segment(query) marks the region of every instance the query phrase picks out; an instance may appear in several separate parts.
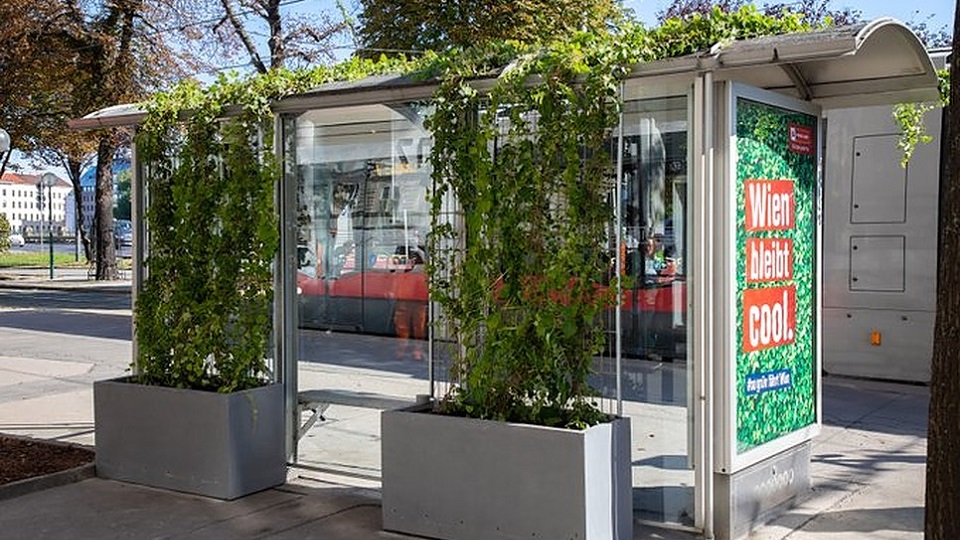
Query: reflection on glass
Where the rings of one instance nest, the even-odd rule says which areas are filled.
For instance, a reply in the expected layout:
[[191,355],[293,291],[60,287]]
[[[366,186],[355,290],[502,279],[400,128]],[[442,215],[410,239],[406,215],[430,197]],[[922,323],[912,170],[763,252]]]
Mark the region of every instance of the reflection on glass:
[[309,429],[299,441],[298,463],[355,479],[378,481],[380,475],[379,414],[385,400],[414,402],[417,395],[429,393],[427,353],[427,287],[424,266],[428,256],[423,246],[429,226],[427,195],[431,175],[427,159],[432,141],[420,124],[426,108],[418,104],[375,105],[312,110],[285,120],[286,172],[297,179],[297,280],[299,317],[297,390],[332,390],[335,397],[320,422]]
[[[432,141],[419,122],[427,110],[420,104],[363,106],[305,112],[294,120],[288,151],[294,153],[298,180],[298,280],[301,334],[301,387],[320,386],[378,391],[378,385],[390,384],[390,393],[411,395],[428,392],[426,356],[427,319],[426,244],[430,223],[427,195],[430,184],[429,154]],[[620,320],[622,412],[632,420],[634,507],[638,519],[693,525],[692,427],[689,401],[692,372],[688,363],[686,243],[689,97],[683,96],[627,101],[624,108],[623,166],[621,192],[622,222],[609,232],[610,261],[617,261],[615,246],[620,245],[620,268],[609,265],[626,278]],[[605,398],[615,397],[616,373],[611,357],[617,348],[612,346],[598,362],[598,372],[592,381]],[[315,459],[325,465],[344,458],[329,448],[343,448],[345,438],[367,434],[368,427],[352,427],[336,434],[337,444],[318,445]],[[379,454],[375,458],[359,459],[349,466],[377,472]],[[315,362],[325,365],[322,379],[302,366]],[[455,204],[448,201],[446,219],[456,224]],[[607,321],[611,337],[617,326],[613,309]],[[319,332],[315,330],[344,330],[351,334]],[[378,427],[371,424],[369,436],[376,437]]]
[[297,119],[298,165],[302,179],[298,236],[301,327],[342,330],[419,339],[426,339],[426,305],[425,240],[429,227],[429,211],[426,198],[430,175],[427,159],[431,140],[419,125],[423,107],[412,105],[377,105],[344,109],[310,111]]
[[636,515],[643,520],[693,525],[692,427],[688,401],[692,371],[688,369],[686,309],[687,294],[685,225],[686,221],[688,145],[688,97],[678,96],[626,102],[624,119],[621,241],[622,271],[627,277],[621,314],[622,378],[625,414],[633,419],[634,457],[634,506]]

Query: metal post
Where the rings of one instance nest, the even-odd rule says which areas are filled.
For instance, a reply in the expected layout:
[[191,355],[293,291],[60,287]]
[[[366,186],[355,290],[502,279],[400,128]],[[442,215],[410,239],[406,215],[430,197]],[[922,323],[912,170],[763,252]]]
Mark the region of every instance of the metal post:
[[49,279],[54,280],[54,254],[53,241],[52,226],[53,222],[52,209],[52,184],[48,184],[48,198],[47,202],[48,212],[48,228],[49,250]]
[[[40,190],[39,197],[42,201],[42,187],[46,186],[48,190],[47,197],[48,221],[49,264],[49,279],[54,279],[54,258],[53,241],[52,226],[53,222],[52,209],[52,187],[56,184],[58,180],[57,176],[52,173],[45,173],[41,178],[38,188]],[[42,243],[42,229],[40,236]]]

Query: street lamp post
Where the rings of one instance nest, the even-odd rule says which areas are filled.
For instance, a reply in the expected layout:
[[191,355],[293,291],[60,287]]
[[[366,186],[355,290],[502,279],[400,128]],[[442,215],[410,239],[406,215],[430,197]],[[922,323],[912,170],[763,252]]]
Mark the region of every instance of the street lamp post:
[[54,280],[54,253],[52,227],[53,223],[52,208],[52,187],[57,183],[58,177],[52,173],[45,173],[41,178],[40,185],[47,187],[48,228],[49,252],[49,279]]

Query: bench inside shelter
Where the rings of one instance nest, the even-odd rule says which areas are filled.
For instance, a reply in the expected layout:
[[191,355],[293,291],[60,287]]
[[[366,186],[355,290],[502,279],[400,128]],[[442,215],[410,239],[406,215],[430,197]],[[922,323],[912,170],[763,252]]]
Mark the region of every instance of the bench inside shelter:
[[388,410],[405,408],[417,404],[415,400],[368,392],[343,390],[339,389],[312,389],[298,392],[298,402],[297,406],[298,418],[302,421],[303,413],[308,412],[310,416],[298,427],[297,440],[301,439],[306,433],[318,420],[325,421],[324,413],[332,405],[340,405],[361,408]]

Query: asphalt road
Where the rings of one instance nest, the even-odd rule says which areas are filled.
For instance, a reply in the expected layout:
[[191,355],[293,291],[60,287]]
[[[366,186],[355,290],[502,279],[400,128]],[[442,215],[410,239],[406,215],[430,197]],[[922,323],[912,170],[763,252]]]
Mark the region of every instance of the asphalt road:
[[[109,339],[131,340],[131,299],[129,293],[105,292],[80,289],[72,290],[46,290],[0,289],[0,328],[25,330]],[[380,370],[423,379],[427,379],[426,342],[353,334],[303,329],[299,331],[299,349],[301,361],[315,363]],[[4,347],[0,343],[0,355]]]
[[[19,247],[13,247],[9,250],[14,253],[20,252],[27,253],[35,253],[40,252],[47,253],[49,249],[49,245],[46,243],[41,244],[37,243],[27,243],[23,246]],[[68,243],[54,243],[54,249],[55,253],[68,253],[72,254],[76,253],[76,247],[74,243],[70,242]]]
[[131,341],[130,295],[126,294],[108,293],[78,290],[73,291],[0,289],[0,328],[118,340]]
[[0,308],[13,309],[70,310],[129,310],[131,306],[131,299],[129,293],[123,294],[114,292],[108,293],[78,289],[73,291],[45,290],[0,289]]

